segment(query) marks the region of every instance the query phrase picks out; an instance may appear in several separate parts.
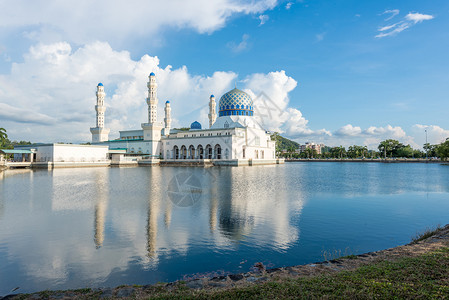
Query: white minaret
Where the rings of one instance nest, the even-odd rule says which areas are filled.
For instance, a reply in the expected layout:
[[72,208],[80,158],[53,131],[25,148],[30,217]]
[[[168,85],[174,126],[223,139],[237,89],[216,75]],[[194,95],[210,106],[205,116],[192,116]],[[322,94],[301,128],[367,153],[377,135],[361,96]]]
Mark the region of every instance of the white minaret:
[[148,91],[148,97],[146,101],[148,105],[148,123],[151,124],[155,124],[157,121],[157,106],[158,102],[157,95],[157,86],[155,74],[152,71],[149,76],[149,82],[147,83]]
[[212,126],[215,122],[217,117],[216,112],[216,104],[214,95],[212,95],[210,96],[209,109],[209,115],[208,113],[209,121],[209,127],[211,128]]
[[97,100],[95,107],[96,113],[96,127],[90,129],[92,136],[92,143],[96,143],[106,141],[108,141],[108,136],[110,129],[104,128],[104,115],[106,108],[104,105],[104,101],[105,97],[104,87],[102,83],[99,83],[97,86],[96,96]]
[[164,135],[168,136],[170,132],[171,124],[171,112],[170,101],[166,101],[165,106],[165,115],[164,122],[165,124]]
[[146,100],[148,107],[148,123],[141,124],[143,131],[144,140],[148,146],[147,150],[151,160],[155,159],[158,160],[160,156],[161,152],[161,145],[160,141],[163,128],[163,124],[157,122],[157,107],[158,103],[157,94],[157,86],[155,73],[151,72],[149,76],[149,82],[147,83],[148,91],[148,96]]

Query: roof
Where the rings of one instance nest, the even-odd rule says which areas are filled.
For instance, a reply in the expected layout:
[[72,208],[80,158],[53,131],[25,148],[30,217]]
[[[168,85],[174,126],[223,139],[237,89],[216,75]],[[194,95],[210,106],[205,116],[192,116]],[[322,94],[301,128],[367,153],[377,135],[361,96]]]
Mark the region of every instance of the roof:
[[103,86],[103,84],[101,82],[97,85],[99,86]]
[[1,152],[5,154],[27,154],[34,153],[30,150],[25,150],[9,149],[0,149],[0,153]]

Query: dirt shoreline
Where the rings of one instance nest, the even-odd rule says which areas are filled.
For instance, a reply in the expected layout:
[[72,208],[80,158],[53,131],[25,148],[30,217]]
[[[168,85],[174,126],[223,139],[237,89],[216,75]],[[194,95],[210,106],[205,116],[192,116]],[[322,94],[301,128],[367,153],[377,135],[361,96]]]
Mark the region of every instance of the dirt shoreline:
[[235,288],[288,278],[308,277],[354,270],[362,266],[383,261],[393,261],[405,257],[414,257],[437,250],[444,247],[449,247],[449,223],[434,235],[424,240],[418,242],[383,250],[357,255],[353,255],[327,261],[313,263],[305,265],[267,269],[261,264],[256,264],[251,272],[222,276],[211,278],[202,278],[185,281],[177,281],[170,283],[140,286],[128,285],[111,288],[100,288],[60,291],[45,291],[28,294],[12,294],[0,298],[0,300],[13,299],[85,299],[98,298],[121,299],[125,298],[140,299],[151,297],[155,293],[166,292],[182,289],[205,290],[215,290]]

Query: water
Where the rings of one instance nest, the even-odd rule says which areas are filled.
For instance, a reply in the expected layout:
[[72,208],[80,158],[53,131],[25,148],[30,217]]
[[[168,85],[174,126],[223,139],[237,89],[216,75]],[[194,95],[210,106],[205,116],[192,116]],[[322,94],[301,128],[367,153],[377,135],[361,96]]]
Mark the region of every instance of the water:
[[169,167],[57,169],[53,171],[9,170],[0,174],[0,295],[8,294],[15,288],[21,293],[52,289],[66,289],[114,286],[125,284],[145,284],[247,271],[258,261],[272,267],[302,264],[323,260],[328,253],[355,254],[393,247],[410,241],[411,236],[428,226],[449,224],[449,166],[433,164],[325,163],[288,163],[284,165],[248,167],[181,168]]

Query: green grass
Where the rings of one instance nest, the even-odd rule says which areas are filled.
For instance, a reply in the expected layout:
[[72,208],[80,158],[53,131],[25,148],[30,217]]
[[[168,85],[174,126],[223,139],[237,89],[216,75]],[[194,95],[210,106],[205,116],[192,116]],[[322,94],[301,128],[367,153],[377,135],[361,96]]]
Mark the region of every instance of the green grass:
[[424,231],[416,233],[415,236],[412,237],[412,243],[416,243],[423,240],[428,238],[436,234],[440,231],[442,230],[442,229],[441,225],[437,225],[436,227],[429,227],[424,230]]
[[449,248],[443,248],[441,250],[417,257],[403,258],[393,262],[387,261],[361,267],[354,271],[343,271],[337,274],[312,277],[306,277],[295,279],[284,279],[243,287],[232,288],[228,290],[196,291],[188,289],[175,290],[170,292],[156,292],[150,299],[269,299],[315,298],[336,299],[348,298],[353,299],[370,299],[374,298],[385,299],[413,299],[417,298],[432,299],[449,299]]

